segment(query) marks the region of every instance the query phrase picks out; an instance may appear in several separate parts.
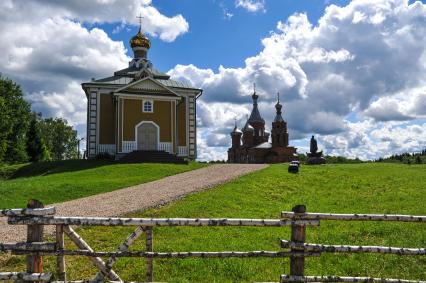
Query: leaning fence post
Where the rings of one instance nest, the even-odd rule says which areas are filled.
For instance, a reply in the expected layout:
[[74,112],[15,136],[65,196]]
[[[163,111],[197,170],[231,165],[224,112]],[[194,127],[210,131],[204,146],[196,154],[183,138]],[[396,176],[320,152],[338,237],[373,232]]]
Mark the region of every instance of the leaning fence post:
[[[57,271],[58,279],[61,281],[66,281],[66,273],[65,260],[65,256],[62,254],[57,256]],[[59,251],[63,251],[65,246],[64,239],[64,232],[63,225],[56,225],[56,249]]]
[[[148,226],[148,227],[145,228],[146,236],[146,252],[153,252],[153,227]],[[151,257],[147,257],[146,260],[146,281],[149,282],[153,282],[153,258]]]
[[[38,253],[27,256],[27,273],[43,273],[43,257]],[[43,242],[43,225],[33,224],[28,224],[27,227],[27,243],[38,242]],[[27,208],[32,208],[30,209],[39,208],[44,208],[44,205],[39,201],[34,199],[30,199],[27,204]]]
[[[300,276],[304,276],[304,263],[305,259],[303,255],[301,256],[290,256],[290,275]],[[295,224],[293,223],[291,227],[291,242],[298,243],[305,243],[305,224]],[[306,213],[306,209],[305,205],[296,205],[292,210],[294,213],[293,221],[300,219],[301,214]],[[304,252],[304,248],[293,245],[290,251],[296,253]]]

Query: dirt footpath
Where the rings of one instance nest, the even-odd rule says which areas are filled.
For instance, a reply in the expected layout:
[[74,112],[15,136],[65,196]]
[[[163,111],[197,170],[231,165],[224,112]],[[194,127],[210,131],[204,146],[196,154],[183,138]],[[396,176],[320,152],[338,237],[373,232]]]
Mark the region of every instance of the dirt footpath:
[[[264,164],[219,164],[171,176],[158,180],[110,192],[69,201],[50,205],[56,207],[56,215],[65,216],[87,216],[110,217],[119,216],[128,213],[139,211],[170,202],[188,194],[204,190],[213,187],[244,175],[268,167]],[[0,217],[0,243],[13,242],[25,240],[26,231],[25,226],[17,225],[7,225],[7,217]],[[53,227],[49,227],[48,232],[52,232]]]

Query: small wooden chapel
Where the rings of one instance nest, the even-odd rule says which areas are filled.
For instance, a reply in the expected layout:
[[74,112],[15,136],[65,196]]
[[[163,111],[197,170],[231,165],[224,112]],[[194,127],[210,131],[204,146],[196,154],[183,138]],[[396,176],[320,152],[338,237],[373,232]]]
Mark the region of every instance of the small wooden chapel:
[[83,83],[82,87],[87,97],[87,157],[92,159],[101,153],[107,153],[116,157],[117,159],[133,151],[164,151],[185,158],[196,159],[196,104],[197,98],[201,96],[202,90],[172,79],[166,74],[156,69],[148,58],[148,52],[151,46],[150,40],[144,33],[140,25],[139,32],[129,41],[134,55],[127,68],[115,72],[112,76]]

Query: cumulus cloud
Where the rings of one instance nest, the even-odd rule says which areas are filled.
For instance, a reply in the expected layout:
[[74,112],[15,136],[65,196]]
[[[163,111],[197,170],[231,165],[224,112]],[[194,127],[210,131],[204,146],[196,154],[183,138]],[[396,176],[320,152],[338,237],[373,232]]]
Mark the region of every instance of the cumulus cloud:
[[36,24],[23,24],[13,27],[13,23],[9,22],[1,24],[0,33],[4,44],[0,44],[0,59],[1,71],[6,75],[22,84],[27,98],[32,104],[33,110],[40,112],[45,116],[52,116],[65,118],[75,126],[83,130],[85,124],[86,100],[80,84],[92,77],[97,77],[101,75],[109,75],[112,71],[125,67],[129,58],[125,55],[126,51],[122,42],[116,42],[110,39],[104,31],[96,28],[89,30],[83,27],[79,23],[56,17],[43,20]]
[[144,29],[149,33],[156,36],[165,41],[173,41],[178,36],[188,31],[188,22],[180,15],[168,17],[160,13],[152,4],[150,0],[136,0],[130,1],[123,5],[122,1],[108,0],[86,1],[70,1],[36,0],[32,1],[12,0],[0,1],[0,72],[21,84],[26,93],[26,97],[32,104],[33,110],[40,112],[45,116],[53,116],[65,118],[78,129],[81,133],[85,133],[86,113],[86,99],[80,84],[93,77],[97,78],[110,75],[115,71],[125,67],[130,59],[127,55],[123,42],[112,40],[104,30],[97,28],[90,28],[91,24],[98,23],[118,23],[118,30],[126,28],[129,24],[136,25],[137,21],[136,15],[140,13],[144,16]]
[[[261,40],[263,48],[259,53],[246,59],[240,68],[232,68],[222,65],[217,70],[200,68],[194,65],[178,65],[168,72],[172,77],[205,89],[198,103],[198,154],[201,159],[224,159],[230,142],[229,133],[237,118],[237,124],[242,127],[251,108],[252,83],[256,82],[259,99],[259,108],[270,129],[277,92],[281,93],[284,115],[289,124],[290,139],[305,143],[311,134],[317,134],[321,145],[327,153],[372,158],[392,152],[418,150],[425,146],[426,92],[426,5],[418,1],[411,4],[406,0],[381,0],[375,1],[359,0],[342,7],[329,5],[317,23],[311,23],[306,14],[298,13],[277,23],[275,30]],[[138,23],[136,17],[140,12],[144,18],[144,30],[165,41],[172,41],[189,30],[188,24],[181,14],[169,17],[162,14],[153,6],[151,0],[130,0],[126,6],[119,0],[74,1],[33,0],[2,0],[0,4],[0,71],[23,85],[28,97],[35,109],[48,115],[64,117],[83,130],[86,112],[84,95],[79,84],[91,77],[102,77],[126,66],[129,60],[123,42],[113,41],[102,29],[89,27],[96,23],[116,23],[117,31]],[[234,4],[251,12],[265,11],[264,1],[238,0]]]
[[152,0],[130,0],[123,4],[123,1],[115,0],[102,0],[84,1],[74,0],[66,1],[44,0],[25,1],[23,0],[7,0],[2,4],[5,9],[5,17],[12,21],[20,20],[26,22],[31,22],[36,23],[41,19],[49,18],[53,15],[62,17],[87,23],[121,23],[133,25],[140,25],[137,16],[141,15],[143,18],[143,30],[153,36],[158,36],[162,40],[170,42],[175,40],[179,36],[189,31],[189,24],[181,14],[170,17],[163,15],[152,4]]
[[43,109],[43,114],[47,116],[58,117],[67,117],[68,122],[74,125],[84,125],[86,122],[86,112],[87,104],[86,100],[81,98],[81,85],[75,82],[73,82],[65,85],[64,89],[61,93],[53,92],[48,93],[44,91],[35,92],[27,94],[27,99],[31,102],[34,109]]
[[426,86],[423,85],[409,89],[404,89],[403,91],[393,94],[381,97],[371,103],[367,109],[361,113],[361,115],[375,119],[377,121],[400,121],[413,120],[417,118],[426,118]]
[[235,2],[235,6],[238,7],[240,7],[248,11],[253,13],[261,11],[263,12],[267,11],[265,9],[265,1],[263,0],[236,0]]
[[371,119],[366,121],[351,123],[347,122],[347,126],[349,130],[337,135],[318,136],[320,145],[324,148],[326,154],[346,156],[354,158],[357,157],[366,160],[370,159],[375,159],[382,156],[387,156],[396,153],[419,151],[426,147],[426,123],[393,122],[376,122]]
[[363,113],[366,115],[371,117],[377,121],[396,121],[400,120],[401,121],[410,120],[414,117],[404,114],[403,105],[401,105],[399,100],[395,98],[383,97],[372,103],[368,109]]
[[[352,155],[356,153],[366,158],[392,149],[391,145],[381,144],[381,148],[374,148],[374,139],[371,135],[373,129],[358,127],[369,125],[379,131],[386,125],[396,122],[413,123],[425,118],[425,95],[426,47],[426,5],[418,1],[411,4],[405,0],[382,0],[378,1],[353,1],[343,7],[331,5],[326,8],[324,14],[317,23],[310,23],[306,14],[294,14],[285,21],[278,22],[276,30],[262,40],[263,50],[257,55],[247,58],[242,68],[228,68],[221,65],[217,71],[209,69],[200,69],[193,65],[185,66],[180,65],[170,71],[173,76],[183,78],[189,76],[194,76],[188,81],[205,89],[201,101],[215,105],[214,109],[231,105],[240,107],[244,105],[247,113],[251,107],[251,84],[256,81],[260,98],[262,114],[269,125],[274,113],[275,92],[280,91],[284,105],[284,115],[289,124],[290,137],[300,138],[314,133],[319,134],[331,152]],[[206,124],[218,128],[225,127],[232,128],[229,117],[205,123],[203,111],[208,111],[200,106],[200,127]],[[420,144],[409,143],[411,150],[419,150]],[[400,140],[395,140],[395,145],[408,149]],[[337,151],[341,147],[345,151]]]

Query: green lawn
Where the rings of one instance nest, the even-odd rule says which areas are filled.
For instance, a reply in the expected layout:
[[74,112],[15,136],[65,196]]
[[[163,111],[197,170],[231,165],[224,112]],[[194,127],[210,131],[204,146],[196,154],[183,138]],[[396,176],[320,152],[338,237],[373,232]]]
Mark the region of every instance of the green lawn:
[[[227,217],[250,218],[278,218],[281,210],[290,210],[295,204],[305,204],[310,212],[361,213],[392,213],[426,215],[426,165],[375,164],[331,165],[312,167],[302,166],[299,175],[287,174],[287,165],[274,165],[266,169],[243,177],[214,189],[195,194],[160,208],[133,215],[141,217]],[[290,228],[186,227],[163,227],[154,229],[154,251],[174,251],[279,250],[279,240],[290,238]],[[155,260],[154,281],[181,282],[233,282],[278,281],[280,274],[289,273],[289,259],[250,259],[207,259]],[[418,223],[350,222],[322,221],[320,227],[307,227],[307,242],[329,244],[374,245],[409,247],[426,247],[426,225]],[[306,275],[333,275],[366,276],[413,279],[426,279],[426,256],[405,256],[370,254],[324,254],[319,257],[306,259]],[[91,227],[78,230],[84,239],[97,250],[114,250],[134,228]],[[115,269],[124,280],[144,280],[144,260],[135,258],[118,259]],[[87,279],[94,275],[95,271],[87,259],[67,258],[69,279]],[[0,270],[22,270],[24,266],[23,257],[7,256],[0,260]],[[54,258],[47,258],[46,269],[54,272]],[[143,249],[144,242],[139,239],[133,249]],[[72,247],[68,240],[67,247]]]
[[51,162],[46,162],[27,164],[6,166],[0,167],[0,208],[12,208],[25,207],[28,199],[32,198],[39,199],[45,204],[65,201],[110,191],[163,178],[163,177],[203,167],[204,165],[199,163],[191,162],[187,165],[165,164],[118,164],[111,161],[93,160],[67,160],[69,161]]

